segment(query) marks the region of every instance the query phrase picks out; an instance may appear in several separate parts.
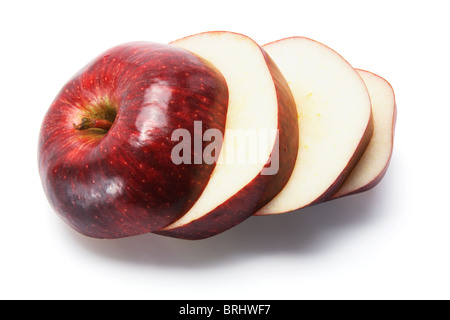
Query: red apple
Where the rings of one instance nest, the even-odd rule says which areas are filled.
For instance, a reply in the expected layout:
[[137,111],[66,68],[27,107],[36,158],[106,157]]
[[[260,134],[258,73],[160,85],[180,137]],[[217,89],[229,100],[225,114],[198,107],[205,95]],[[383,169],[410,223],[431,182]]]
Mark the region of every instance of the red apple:
[[187,212],[200,196],[216,164],[175,164],[171,158],[172,149],[178,143],[170,138],[175,129],[182,128],[194,136],[194,121],[201,121],[203,132],[211,128],[224,132],[228,102],[228,90],[225,80],[219,71],[208,62],[193,53],[172,45],[139,42],[121,45],[106,51],[77,74],[65,85],[52,104],[43,122],[39,140],[39,169],[44,189],[50,203],[57,213],[72,227],[85,235],[98,238],[118,238],[150,232],[161,228],[177,220]]

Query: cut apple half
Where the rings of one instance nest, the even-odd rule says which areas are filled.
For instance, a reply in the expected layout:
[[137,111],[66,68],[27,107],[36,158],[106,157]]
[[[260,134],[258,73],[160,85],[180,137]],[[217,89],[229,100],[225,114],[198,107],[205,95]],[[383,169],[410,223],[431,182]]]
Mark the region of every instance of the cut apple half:
[[394,92],[392,86],[383,78],[373,73],[366,71],[356,69],[364,81],[368,89],[372,103],[374,130],[370,142],[361,158],[341,187],[332,198],[337,198],[366,191],[376,186],[384,176],[388,168],[392,154],[393,148],[393,143],[397,111]]
[[230,32],[206,32],[177,40],[171,43],[199,55],[217,68],[223,74],[228,86],[229,102],[222,147],[215,167],[208,183],[202,194],[190,210],[178,220],[156,232],[161,235],[189,239],[202,239],[218,234],[236,225],[252,215],[270,201],[286,184],[293,170],[298,150],[298,133],[297,114],[294,99],[284,78],[272,60],[259,45],[246,36]]
[[255,214],[262,215],[285,213],[327,200],[337,191],[362,155],[371,137],[373,129],[370,97],[364,82],[351,65],[332,49],[316,41],[301,37],[293,37],[280,40],[263,46],[278,66],[287,81],[295,99],[298,114],[299,136],[299,145],[298,154],[294,170],[287,184],[273,200]]

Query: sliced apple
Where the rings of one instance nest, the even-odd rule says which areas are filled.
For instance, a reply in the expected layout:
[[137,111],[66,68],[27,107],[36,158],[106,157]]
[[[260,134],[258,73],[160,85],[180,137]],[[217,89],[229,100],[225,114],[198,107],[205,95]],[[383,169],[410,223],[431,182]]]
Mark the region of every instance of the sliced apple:
[[288,183],[278,195],[269,203],[255,214],[262,215],[285,213],[327,200],[336,192],[362,155],[371,137],[373,129],[372,124],[371,104],[367,88],[359,75],[348,62],[332,49],[316,41],[301,37],[293,37],[280,40],[263,46],[278,66],[287,81],[292,92],[297,106],[300,142],[295,167]]
[[374,130],[370,142],[361,158],[341,187],[332,198],[337,198],[366,191],[376,186],[384,176],[388,168],[393,150],[393,143],[397,111],[394,92],[391,85],[383,78],[373,73],[366,71],[356,69],[364,81],[368,89],[372,103]]
[[222,232],[243,221],[270,201],[286,184],[292,172],[296,159],[298,147],[298,133],[297,114],[294,99],[284,78],[275,64],[260,46],[244,35],[228,32],[207,32],[176,40],[173,44],[197,54],[212,63],[223,75],[227,83],[229,92],[229,102],[224,139],[217,163],[208,183],[202,194],[190,210],[180,219],[156,232],[162,235],[187,239],[200,239],[212,236]]

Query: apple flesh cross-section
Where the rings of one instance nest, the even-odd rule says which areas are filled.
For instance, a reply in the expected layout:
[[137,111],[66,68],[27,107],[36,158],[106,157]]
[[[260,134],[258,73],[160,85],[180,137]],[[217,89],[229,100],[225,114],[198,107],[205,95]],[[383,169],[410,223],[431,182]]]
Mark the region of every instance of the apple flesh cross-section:
[[368,89],[372,103],[374,129],[372,137],[362,157],[354,168],[337,193],[333,195],[333,199],[366,191],[376,186],[383,178],[388,168],[393,150],[393,142],[397,112],[394,92],[390,84],[384,79],[377,75],[367,71],[356,69],[364,81]]
[[316,41],[301,37],[293,37],[284,39],[262,46],[276,63],[287,81],[295,99],[298,114],[299,134],[299,148],[295,167],[289,181],[280,193],[269,203],[255,214],[262,215],[285,213],[327,200],[337,191],[362,155],[369,142],[373,131],[373,127],[370,97],[364,82],[351,65],[332,49]]
[[[295,103],[286,81],[272,60],[259,45],[244,35],[228,32],[208,32],[177,40],[172,44],[197,54],[214,65],[223,74],[228,86],[229,100],[224,138],[218,161],[207,185],[199,199],[185,215],[173,223],[157,231],[158,234],[187,239],[201,239],[218,234],[236,225],[252,215],[270,201],[286,184],[293,170],[298,150],[298,128]],[[250,141],[246,135],[251,131],[256,132],[256,140]],[[260,136],[270,137],[262,143]],[[256,151],[251,147],[256,143],[258,147]],[[258,153],[256,162],[254,152]],[[247,139],[249,143],[241,143]],[[269,170],[264,174],[265,169]]]

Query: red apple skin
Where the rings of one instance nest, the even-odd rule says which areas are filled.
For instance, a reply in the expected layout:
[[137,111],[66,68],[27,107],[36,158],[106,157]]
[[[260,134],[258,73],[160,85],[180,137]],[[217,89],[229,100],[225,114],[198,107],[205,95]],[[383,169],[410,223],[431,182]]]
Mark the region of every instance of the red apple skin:
[[[296,160],[299,142],[298,137],[298,129],[297,112],[294,99],[287,83],[274,61],[270,58],[266,52],[261,48],[274,82],[278,100],[279,157],[279,171],[274,175],[259,175],[244,188],[227,201],[201,218],[193,221],[183,226],[168,230],[160,230],[153,233],[162,235],[190,240],[198,240],[217,235],[233,227],[247,219],[273,199],[282,189],[288,181],[292,173]],[[270,167],[270,164],[265,165]]]
[[[394,95],[394,110],[392,122],[392,131],[391,142],[392,140],[391,146],[390,155],[388,160],[385,166],[381,172],[371,181],[365,185],[351,192],[342,194],[337,197],[335,193],[329,200],[336,199],[368,191],[373,188],[381,182],[387,171],[392,157],[394,141],[395,131],[397,116],[397,107]],[[366,72],[371,73],[378,77],[379,76],[371,72],[365,70],[357,69]],[[383,80],[390,86],[393,92],[391,84],[384,79]]]
[[[74,229],[88,236],[98,238],[119,238],[151,232],[167,225],[181,217],[195,202],[207,184],[214,165],[198,164],[187,164],[175,165],[171,158],[171,150],[179,141],[171,141],[171,133],[179,127],[188,130],[193,138],[195,120],[202,121],[202,131],[213,128],[224,132],[228,101],[228,89],[224,78],[212,65],[196,55],[172,45],[141,42],[120,45],[105,52],[89,64],[69,81],[54,100],[43,121],[39,139],[38,165],[43,187],[51,206]],[[108,132],[97,129],[75,130],[74,126],[86,114],[88,106],[107,99],[117,107],[117,117]]]

